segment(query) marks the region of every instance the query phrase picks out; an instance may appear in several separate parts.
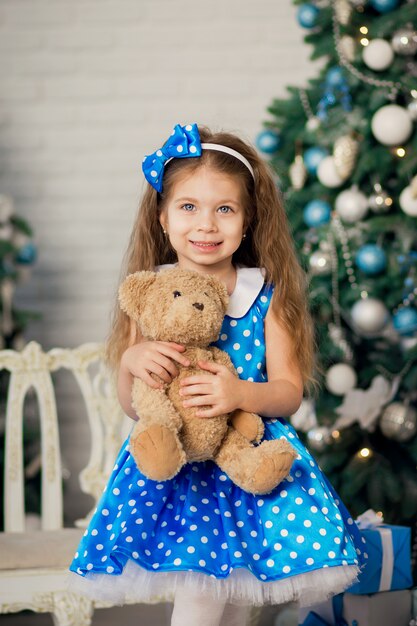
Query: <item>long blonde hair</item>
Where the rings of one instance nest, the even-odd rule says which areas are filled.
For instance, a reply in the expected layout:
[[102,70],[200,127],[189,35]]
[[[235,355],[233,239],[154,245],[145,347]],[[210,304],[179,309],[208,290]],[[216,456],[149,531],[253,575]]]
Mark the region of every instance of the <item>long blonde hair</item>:
[[[245,165],[229,154],[212,150],[203,150],[201,157],[174,159],[169,162],[164,171],[163,190],[160,194],[150,184],[144,193],[134,225],[122,267],[120,281],[128,274],[141,270],[153,270],[157,265],[176,262],[176,255],[163,232],[159,219],[175,182],[179,175],[189,174],[204,165],[238,179],[241,184],[245,214],[246,237],[233,256],[233,263],[251,267],[264,267],[266,281],[275,285],[272,303],[272,310],[278,320],[283,324],[293,341],[294,356],[298,362],[306,391],[311,392],[317,386],[314,332],[308,306],[306,277],[298,261],[288,223],[281,194],[276,187],[272,171],[252,146],[233,134],[222,132],[213,133],[206,127],[199,126],[201,142],[225,145],[241,153],[250,163],[254,171],[254,179]],[[122,312],[116,298],[111,329],[106,344],[106,356],[111,368],[118,369],[121,357],[131,340],[131,323],[126,314]]]

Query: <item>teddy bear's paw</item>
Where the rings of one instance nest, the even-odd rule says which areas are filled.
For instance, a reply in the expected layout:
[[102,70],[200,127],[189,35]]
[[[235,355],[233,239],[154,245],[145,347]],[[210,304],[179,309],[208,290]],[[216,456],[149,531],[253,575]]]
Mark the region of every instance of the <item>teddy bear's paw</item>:
[[166,426],[155,424],[150,426],[145,430],[131,438],[130,449],[138,467],[142,473],[152,480],[162,481],[173,478],[179,471],[186,461],[186,456],[181,444],[176,434]]
[[239,432],[247,441],[260,443],[264,433],[264,429],[263,420],[256,414],[237,409],[232,413],[231,424],[235,430]]
[[275,440],[273,441],[265,441],[256,449],[260,452],[259,464],[252,477],[252,481],[251,492],[258,494],[266,494],[270,492],[284,479],[288,476],[293,462],[296,456],[294,448],[285,440]]

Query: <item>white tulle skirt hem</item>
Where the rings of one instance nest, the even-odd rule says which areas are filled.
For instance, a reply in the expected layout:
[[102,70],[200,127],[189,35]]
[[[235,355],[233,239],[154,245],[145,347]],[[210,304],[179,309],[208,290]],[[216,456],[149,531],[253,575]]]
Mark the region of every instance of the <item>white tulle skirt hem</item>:
[[198,572],[183,571],[167,572],[153,572],[146,570],[129,559],[122,574],[116,576],[105,574],[88,574],[84,577],[71,572],[68,579],[68,587],[69,591],[86,596],[93,600],[100,600],[122,605],[127,603],[144,602],[172,601],[177,590],[185,590],[190,593],[209,595],[215,599],[231,603],[256,606],[268,604],[280,604],[297,600],[301,606],[308,606],[325,600],[329,597],[343,591],[356,581],[360,570],[358,566],[346,565],[327,567],[296,575],[272,582],[261,582],[250,572],[243,568],[236,569],[226,578],[220,579]]

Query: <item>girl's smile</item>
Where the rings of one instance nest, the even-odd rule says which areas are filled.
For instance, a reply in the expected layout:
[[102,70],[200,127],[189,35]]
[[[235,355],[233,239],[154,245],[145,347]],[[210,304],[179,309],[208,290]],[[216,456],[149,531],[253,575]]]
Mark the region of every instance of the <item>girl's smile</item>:
[[244,209],[241,198],[241,185],[238,179],[208,167],[202,166],[190,175],[179,178],[174,185],[160,217],[161,225],[167,232],[170,242],[178,257],[178,263],[181,268],[203,270],[208,267],[212,273],[223,272],[232,267],[232,256],[241,244],[244,226]]

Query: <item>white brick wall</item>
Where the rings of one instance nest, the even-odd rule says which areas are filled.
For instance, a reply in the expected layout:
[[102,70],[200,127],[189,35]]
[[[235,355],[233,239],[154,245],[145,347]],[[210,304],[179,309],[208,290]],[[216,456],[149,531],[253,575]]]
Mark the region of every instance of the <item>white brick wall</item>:
[[35,228],[40,257],[30,282],[19,289],[18,302],[42,311],[42,321],[32,325],[27,334],[41,341],[46,348],[56,345],[73,346],[85,340],[101,340],[106,333],[119,267],[143,184],[140,168],[142,155],[161,144],[175,122],[196,121],[239,131],[252,141],[267,116],[266,109],[273,97],[283,95],[286,84],[303,84],[307,76],[315,73],[308,61],[308,48],[301,44],[303,35],[295,20],[295,9],[289,0],[209,0],[60,0],[2,0],[0,4],[0,192],[14,197],[16,211],[27,217]]
[[[102,340],[106,334],[121,261],[143,186],[141,161],[144,154],[158,147],[167,137],[173,124],[194,121],[241,132],[253,141],[267,115],[266,108],[274,97],[284,96],[286,84],[304,84],[307,77],[317,74],[310,62],[291,0],[43,0],[0,0],[0,192],[14,197],[16,211],[29,219],[34,228],[40,256],[30,281],[19,288],[17,302],[42,313],[42,320],[31,325],[26,336],[39,340],[45,347],[74,346],[84,341]],[[67,457],[79,469],[83,445],[73,441],[73,419],[78,420],[81,440],[86,433],[81,428],[83,416],[68,413]],[[69,447],[75,442],[79,453],[74,461]]]

